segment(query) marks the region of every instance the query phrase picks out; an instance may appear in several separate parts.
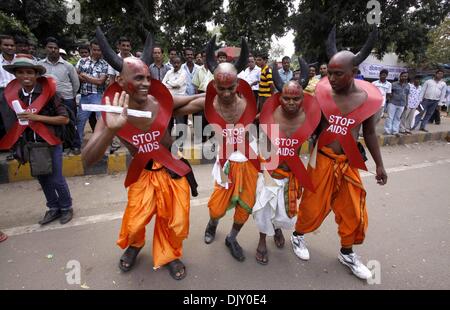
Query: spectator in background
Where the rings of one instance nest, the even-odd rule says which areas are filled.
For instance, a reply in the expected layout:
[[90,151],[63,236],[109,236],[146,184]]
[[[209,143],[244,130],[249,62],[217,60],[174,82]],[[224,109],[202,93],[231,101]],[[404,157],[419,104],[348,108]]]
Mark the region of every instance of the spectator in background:
[[[173,67],[165,76],[162,82],[169,90],[173,96],[186,96],[189,80],[188,74],[187,72],[188,68],[184,70],[181,64],[181,58],[177,55],[173,60]],[[184,128],[182,127],[187,126],[187,116],[180,116],[175,118],[177,126],[175,130],[179,132],[176,136],[179,140],[183,135]],[[192,50],[188,50],[187,54],[192,61],[193,58],[193,54]],[[183,143],[182,141],[178,143],[178,147],[182,150]],[[171,131],[173,127],[173,122],[169,129]],[[178,126],[183,124],[184,126]],[[195,88],[193,91],[195,92]]]
[[228,58],[228,55],[223,51],[219,51],[217,54],[217,60],[218,64],[222,63],[227,62]]
[[422,87],[420,85],[420,76],[416,75],[412,84],[409,84],[410,89],[408,99],[408,104],[401,117],[400,133],[405,134],[411,134],[413,124],[412,124],[414,117],[415,112],[420,102],[419,100]]
[[[132,57],[133,56],[131,52],[131,41],[126,37],[120,37],[118,43],[118,47],[119,51],[118,56],[124,59],[128,57]],[[116,81],[116,77],[119,76],[120,73],[115,70],[114,70],[110,65],[108,69],[108,73],[109,85],[110,85]]]
[[16,53],[19,54],[30,54],[30,44],[27,38],[20,36],[16,36],[15,39]]
[[[79,68],[81,60],[82,61],[86,61],[86,60],[90,55],[90,49],[89,45],[85,44],[80,46],[79,45],[78,52],[81,58],[74,67],[76,68],[78,75],[80,72]],[[97,122],[95,113],[91,113],[91,114],[89,118],[89,124],[93,133],[94,130]],[[79,104],[79,97],[77,97],[77,104]]]
[[282,68],[278,70],[281,79],[283,83],[284,84],[291,80],[293,77],[293,72],[290,68],[291,64],[291,60],[290,57],[286,56],[285,55],[282,59]]
[[179,56],[175,56],[173,64],[174,68],[168,71],[164,78],[162,82],[169,90],[173,96],[185,96],[187,87],[187,75],[186,71],[181,69],[181,59]]
[[317,77],[316,72],[316,68],[314,65],[310,65],[309,68],[309,79],[308,84],[304,91],[312,95],[316,94],[315,93],[315,89],[317,84],[320,80]]
[[[214,79],[213,74],[208,70],[206,60],[206,54],[204,50],[201,53],[203,65],[198,69],[193,78],[192,82],[196,88],[196,93],[205,93],[207,89],[208,83]],[[209,137],[204,135],[204,131],[205,127],[209,124],[204,114],[204,111],[193,114],[194,126],[195,131],[193,135],[198,138],[195,141],[199,140],[198,137],[201,137],[201,142],[206,142]],[[196,121],[201,119],[201,126],[196,126]],[[197,132],[201,127],[201,133]]]
[[328,74],[328,67],[326,63],[324,63],[320,65],[319,71],[319,75],[315,76],[319,79],[326,77]]
[[169,60],[167,64],[172,70],[173,66],[173,62],[175,57],[178,56],[178,52],[177,52],[176,48],[173,47],[168,50],[169,54]]
[[401,116],[408,102],[408,98],[410,91],[410,87],[408,83],[408,72],[401,72],[399,81],[392,84],[392,97],[387,107],[388,115],[385,121],[384,128],[384,135],[394,135],[399,136],[400,128]]
[[447,116],[450,117],[450,80],[448,80],[447,83],[446,98],[447,96]]
[[136,59],[137,58],[141,58],[143,52],[139,51],[138,50],[135,54]]
[[301,71],[299,70],[294,70],[293,73],[293,80],[298,81],[300,81]]
[[440,102],[445,103],[446,89],[447,89],[446,84],[443,80],[444,73],[442,69],[438,69],[435,74],[434,78],[428,80],[423,84],[422,89],[419,100],[424,110],[425,117],[420,121],[420,114],[416,118],[414,128],[418,126],[419,122],[421,122],[420,129],[422,131],[427,132],[429,131],[425,129],[428,122],[435,111],[437,106]]
[[354,70],[354,78],[358,80],[364,80],[364,76],[362,75],[360,69],[359,71],[358,67],[355,67]]
[[168,65],[163,63],[164,58],[163,54],[163,50],[161,46],[154,46],[153,51],[153,58],[154,62],[149,66],[150,72],[153,79],[156,79],[162,82],[165,76],[171,69],[172,68]]
[[59,51],[60,56],[65,60],[67,61],[68,57],[67,53],[64,49],[60,48]]
[[240,78],[244,80],[250,85],[255,96],[256,101],[258,99],[259,81],[260,81],[261,69],[256,64],[254,56],[249,56],[248,61],[248,67],[238,75],[238,78]]
[[[15,41],[13,37],[8,35],[0,35],[0,52],[1,50],[0,59],[0,99],[2,96],[4,90],[9,82],[16,78],[14,75],[3,69],[3,65],[10,65],[15,57]],[[3,122],[0,117],[0,139],[6,134]]]
[[372,82],[373,85],[378,88],[381,93],[383,97],[383,101],[382,106],[376,118],[376,119],[377,124],[384,115],[383,114],[387,112],[387,103],[390,99],[392,94],[392,85],[387,79],[388,74],[388,70],[384,69],[382,69],[379,74],[379,80]]
[[[46,68],[46,76],[49,76],[55,79],[57,87],[57,94],[62,98],[62,102],[66,108],[70,111],[68,114],[70,119],[75,123],[76,122],[77,108],[76,102],[75,100],[80,84],[79,78],[75,67],[62,58],[60,54],[60,49],[58,41],[52,37],[47,38],[45,47],[47,53],[47,57],[38,63]],[[64,146],[75,154],[80,154],[81,145],[79,140],[76,138],[73,145],[64,144]]]
[[202,65],[203,67],[204,61],[202,56],[202,52],[197,52],[195,55],[195,64],[201,67]]
[[[81,95],[79,112],[77,122],[77,127],[80,144],[83,144],[85,125],[92,112],[83,110],[80,104],[100,104],[102,96],[104,92],[108,71],[108,65],[106,61],[102,59],[102,53],[97,41],[95,39],[90,42],[90,57],[80,61],[79,68],[79,75],[81,82]],[[100,113],[97,113],[97,117],[100,117]]]
[[259,53],[256,57],[256,63],[261,69],[260,79],[258,93],[258,102],[257,100],[258,108],[258,113],[261,111],[266,100],[271,97],[274,92],[274,88],[271,68],[267,65],[268,57],[267,53]]
[[81,45],[80,47],[79,45],[78,51],[81,58],[82,59],[86,58],[90,56],[90,50],[89,45]]

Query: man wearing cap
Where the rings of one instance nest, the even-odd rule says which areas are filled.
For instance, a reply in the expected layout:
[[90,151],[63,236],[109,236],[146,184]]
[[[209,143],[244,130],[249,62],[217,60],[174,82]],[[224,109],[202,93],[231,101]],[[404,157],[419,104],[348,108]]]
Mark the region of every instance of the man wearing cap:
[[[10,82],[6,88],[0,100],[0,113],[8,133],[0,141],[0,149],[10,149],[19,144],[25,143],[29,146],[39,143],[48,148],[51,159],[52,173],[43,175],[36,175],[46,198],[48,210],[43,218],[39,223],[45,225],[60,217],[60,224],[65,224],[71,220],[73,215],[71,195],[66,181],[62,173],[62,143],[60,139],[60,126],[67,124],[69,120],[67,111],[56,91],[54,79],[44,77],[46,70],[43,66],[38,64],[33,60],[31,55],[23,54],[17,54],[12,64],[3,66],[5,70],[15,75],[16,79]],[[24,112],[15,114],[14,108],[14,100],[18,100]]]
[[[76,122],[76,103],[75,98],[80,86],[80,82],[75,67],[61,57],[59,45],[58,41],[52,37],[46,38],[46,47],[47,57],[38,63],[46,68],[46,75],[54,78],[57,86],[57,93],[62,99],[63,104],[69,109],[74,122]],[[80,150],[81,144],[79,140],[75,138],[74,145],[69,146],[74,154],[80,154]]]

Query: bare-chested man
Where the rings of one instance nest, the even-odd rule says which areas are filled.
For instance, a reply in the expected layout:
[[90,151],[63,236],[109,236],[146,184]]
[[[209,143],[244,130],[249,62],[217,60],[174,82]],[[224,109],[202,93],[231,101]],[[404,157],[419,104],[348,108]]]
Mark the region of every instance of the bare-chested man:
[[331,47],[332,53],[328,53],[332,57],[328,65],[328,78],[324,78],[317,84],[316,97],[323,114],[322,120],[318,129],[318,151],[317,156],[313,153],[310,163],[309,171],[316,192],[304,190],[298,213],[296,228],[291,240],[295,254],[303,260],[309,260],[309,254],[303,235],[313,231],[319,227],[331,210],[335,213],[335,218],[338,225],[338,231],[341,241],[341,249],[338,256],[339,261],[350,268],[355,275],[363,280],[372,277],[370,270],[358,259],[351,247],[356,244],[361,244],[364,240],[367,227],[366,193],[361,180],[358,169],[367,169],[356,142],[362,124],[364,140],[376,164],[376,179],[378,184],[383,185],[387,183],[387,175],[383,163],[375,131],[375,114],[381,106],[382,98],[378,90],[369,83],[364,81],[355,80],[353,76],[353,67],[358,65],[369,55],[373,45],[374,35],[372,35],[359,54],[355,55],[348,51],[337,52],[334,43]]
[[260,232],[260,238],[256,253],[257,262],[264,265],[268,263],[268,253],[266,243],[266,235],[274,236],[275,245],[279,248],[283,248],[285,240],[281,229],[293,229],[295,224],[298,205],[302,192],[302,187],[308,187],[313,190],[305,168],[299,157],[299,152],[303,143],[309,138],[316,128],[320,120],[320,109],[312,96],[308,94],[303,95],[303,89],[297,81],[289,81],[282,88],[277,86],[281,92],[270,98],[265,104],[260,116],[260,124],[267,136],[267,142],[270,146],[270,154],[264,147],[260,147],[260,155],[277,165],[276,169],[272,169],[270,176],[267,172],[259,173],[256,195],[256,203],[253,209],[253,216]]
[[[246,127],[254,121],[256,114],[256,103],[250,86],[244,80],[238,80],[236,67],[229,63],[220,63],[214,71],[214,80],[209,84],[204,108],[207,120],[214,127],[217,137],[227,142],[219,146],[219,154],[213,170],[213,174],[215,181],[215,187],[208,204],[210,219],[205,231],[204,242],[210,244],[214,240],[219,219],[223,217],[228,209],[235,208],[233,227],[225,240],[225,242],[233,257],[242,262],[245,258],[243,251],[236,238],[239,232],[251,214],[255,201],[256,184],[259,165],[255,151],[253,154],[248,144],[248,132]],[[203,109],[202,103],[197,100],[197,104],[193,103],[176,110],[184,114],[197,112]]]
[[[155,214],[156,218],[153,241],[153,251],[154,269],[167,265],[173,278],[179,280],[186,276],[185,266],[180,259],[182,255],[182,241],[187,237],[189,228],[190,184],[193,195],[196,195],[195,180],[187,182],[193,175],[189,174],[190,168],[186,163],[173,158],[169,152],[173,141],[166,129],[173,109],[197,100],[204,101],[201,96],[177,97],[172,98],[165,87],[156,80],[152,80],[146,60],[152,45],[147,43],[141,60],[136,58],[119,59],[109,46],[101,31],[97,30],[97,38],[107,61],[120,73],[117,83],[110,86],[105,93],[105,103],[109,105],[124,107],[123,114],[106,113],[105,118],[98,121],[93,135],[81,153],[86,165],[91,165],[100,160],[114,137],[118,136],[133,156],[125,184],[128,188],[128,204],[123,217],[121,232],[117,244],[122,248],[128,248],[120,259],[119,266],[122,271],[127,271],[132,268],[139,252],[145,244],[145,227]],[[126,108],[152,112],[152,119],[129,116]]]

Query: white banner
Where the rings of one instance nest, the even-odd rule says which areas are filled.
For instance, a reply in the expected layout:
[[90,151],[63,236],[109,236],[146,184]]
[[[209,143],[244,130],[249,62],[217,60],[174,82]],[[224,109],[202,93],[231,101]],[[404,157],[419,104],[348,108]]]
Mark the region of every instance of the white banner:
[[388,65],[376,64],[366,63],[364,62],[359,65],[359,69],[366,80],[367,79],[379,79],[379,74],[382,69],[386,69],[389,73],[387,79],[389,80],[393,80],[394,78],[398,78],[401,72],[408,71],[407,67],[396,66]]

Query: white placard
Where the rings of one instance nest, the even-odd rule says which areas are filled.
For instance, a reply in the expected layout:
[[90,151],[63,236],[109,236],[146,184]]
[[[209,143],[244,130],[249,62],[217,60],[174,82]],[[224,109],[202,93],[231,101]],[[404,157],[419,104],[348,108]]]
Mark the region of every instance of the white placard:
[[[13,108],[16,113],[17,114],[25,112],[25,111],[22,107],[19,101],[17,100],[13,100],[12,102]],[[20,125],[29,125],[29,121],[27,120],[22,120],[18,119]]]
[[[87,104],[82,104],[81,106],[84,111],[98,112],[117,113],[122,113],[123,109],[122,107],[112,106],[107,105]],[[128,109],[128,115],[145,118],[151,118],[153,114],[149,111],[143,111],[131,109]]]

